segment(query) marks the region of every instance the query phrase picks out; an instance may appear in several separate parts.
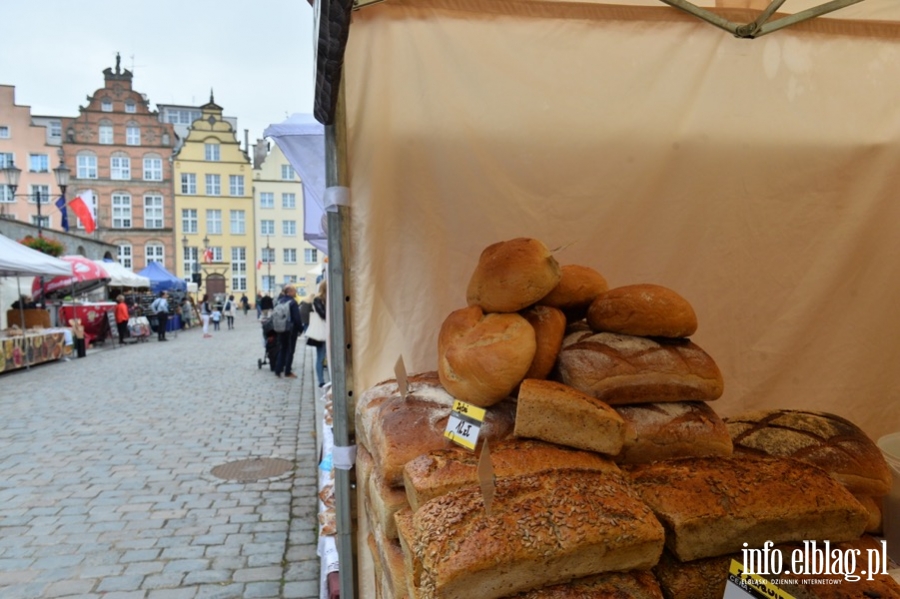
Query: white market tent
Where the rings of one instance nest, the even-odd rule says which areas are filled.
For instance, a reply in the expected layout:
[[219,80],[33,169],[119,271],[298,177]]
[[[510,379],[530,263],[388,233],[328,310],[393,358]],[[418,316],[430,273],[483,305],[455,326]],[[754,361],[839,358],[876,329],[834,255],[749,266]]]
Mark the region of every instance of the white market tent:
[[137,288],[150,288],[150,278],[139,275],[116,261],[93,260],[107,271],[110,277],[110,281],[106,285],[114,287]]
[[[900,205],[894,198],[900,186],[900,2],[869,0],[754,40],[741,39],[673,8],[652,1],[560,2],[549,0],[389,0],[354,12],[345,53],[336,27],[348,2],[320,2],[317,117],[326,123],[328,187],[340,201],[328,220],[332,320],[336,445],[346,445],[353,396],[390,376],[401,353],[409,371],[435,369],[437,330],[448,313],[465,305],[465,287],[482,248],[499,240],[529,235],[559,248],[558,261],[593,266],[614,286],[645,282],[667,285],[691,301],[701,324],[693,340],[713,356],[724,373],[726,394],[712,406],[722,415],[779,407],[829,411],[847,417],[875,437],[897,429],[900,418],[899,346],[900,264],[896,259]],[[751,22],[771,4],[754,0],[697,2],[734,22]],[[349,517],[338,513],[339,551],[345,562]],[[353,587],[352,568],[341,568],[342,596]],[[797,12],[820,2],[789,0],[781,9]],[[338,502],[350,490],[343,474],[337,473]]]
[[[66,262],[27,247],[10,238],[0,234],[0,279],[4,279],[0,292],[0,328],[5,328],[11,323],[6,323],[6,310],[21,294],[30,295],[33,276],[44,276],[72,275],[72,265]],[[17,279],[20,277],[28,277],[24,281]]]

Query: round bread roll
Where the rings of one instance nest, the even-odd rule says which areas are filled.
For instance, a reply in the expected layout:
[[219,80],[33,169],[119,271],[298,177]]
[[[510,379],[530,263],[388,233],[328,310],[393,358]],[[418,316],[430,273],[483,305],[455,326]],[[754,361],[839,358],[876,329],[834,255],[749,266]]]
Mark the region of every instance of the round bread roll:
[[563,311],[570,321],[579,320],[585,317],[587,310],[595,298],[608,290],[608,284],[605,278],[598,272],[590,267],[578,265],[563,265],[561,269],[561,278],[559,282],[547,296],[540,300],[540,304],[557,308]]
[[636,336],[677,338],[688,337],[696,331],[697,327],[696,315],[690,303],[674,291],[662,286],[650,284],[638,284],[611,289],[597,296],[588,309],[587,322],[595,332],[609,332]]
[[524,378],[529,379],[546,379],[554,367],[564,336],[566,328],[566,318],[562,311],[549,306],[537,305],[524,310],[521,314],[529,323],[534,328],[536,341],[536,350],[534,358],[530,367]]
[[524,378],[534,359],[536,350],[535,332],[527,320],[518,314],[484,314],[479,306],[472,306],[451,312],[441,327],[438,341],[439,377],[444,388],[457,399],[482,407],[489,407],[507,397]]
[[535,303],[544,297],[558,284],[561,274],[559,265],[546,246],[538,240],[527,238],[517,238],[511,240],[492,244],[483,251],[467,288],[467,302],[469,306],[479,306],[486,312],[498,312],[507,313],[519,311]]

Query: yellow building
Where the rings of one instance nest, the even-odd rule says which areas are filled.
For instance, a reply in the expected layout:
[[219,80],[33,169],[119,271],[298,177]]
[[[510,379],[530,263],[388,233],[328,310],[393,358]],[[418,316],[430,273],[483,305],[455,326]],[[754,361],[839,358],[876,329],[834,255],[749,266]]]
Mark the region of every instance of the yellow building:
[[179,225],[176,236],[181,248],[178,275],[189,280],[201,274],[200,296],[207,294],[218,300],[225,294],[234,294],[237,300],[245,292],[252,303],[256,292],[254,256],[258,253],[255,246],[252,168],[248,155],[240,148],[233,125],[222,117],[223,108],[215,104],[211,93],[210,102],[200,107],[201,117],[193,122],[183,143],[174,158],[175,207]]

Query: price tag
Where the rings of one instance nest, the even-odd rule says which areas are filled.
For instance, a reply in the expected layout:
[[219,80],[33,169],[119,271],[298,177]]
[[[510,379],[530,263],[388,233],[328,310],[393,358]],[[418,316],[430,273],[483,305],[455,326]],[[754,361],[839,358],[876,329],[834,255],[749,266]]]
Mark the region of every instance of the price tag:
[[480,429],[486,413],[484,409],[455,399],[444,435],[448,439],[471,450],[475,450]]
[[743,566],[739,561],[732,559],[723,599],[796,599],[791,595],[763,577],[753,574],[748,574],[743,571]]
[[395,375],[401,397],[406,398],[409,392],[408,385],[408,376],[402,356],[399,356],[394,368]]

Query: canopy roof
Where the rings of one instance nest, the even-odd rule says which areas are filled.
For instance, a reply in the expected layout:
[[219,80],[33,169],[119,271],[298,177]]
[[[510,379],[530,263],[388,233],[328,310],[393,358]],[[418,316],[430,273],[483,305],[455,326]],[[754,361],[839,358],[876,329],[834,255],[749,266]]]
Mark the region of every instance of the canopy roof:
[[187,285],[185,281],[167,271],[163,266],[156,262],[151,262],[142,270],[136,274],[149,279],[151,290],[155,293],[162,291],[177,290],[186,291]]
[[110,277],[109,286],[116,287],[141,288],[148,288],[151,286],[149,277],[139,275],[117,262],[114,261],[94,260],[106,270]]
[[0,276],[35,276],[72,275],[72,265],[61,260],[29,248],[14,240],[0,234]]

